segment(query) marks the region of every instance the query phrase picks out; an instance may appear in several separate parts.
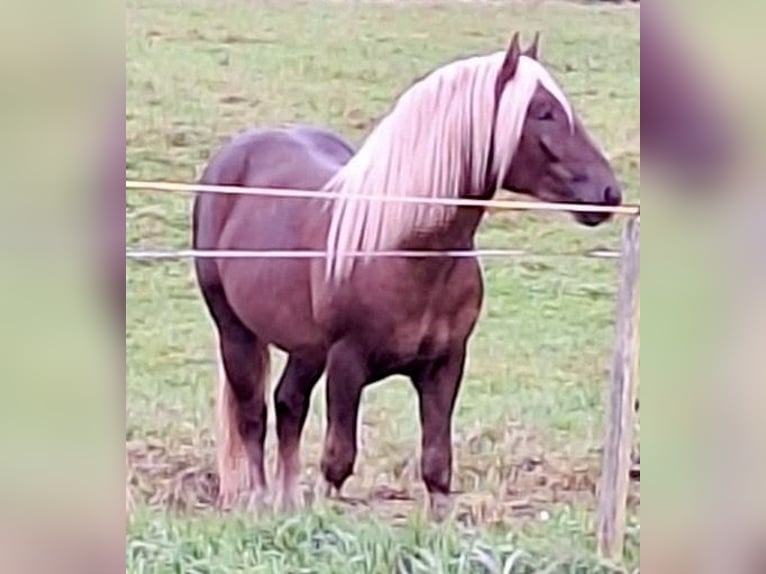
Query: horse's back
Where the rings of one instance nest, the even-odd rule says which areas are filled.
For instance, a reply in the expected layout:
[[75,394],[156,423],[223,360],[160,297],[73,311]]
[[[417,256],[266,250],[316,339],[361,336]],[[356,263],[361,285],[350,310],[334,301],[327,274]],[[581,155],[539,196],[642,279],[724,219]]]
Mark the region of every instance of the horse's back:
[[[208,284],[224,290],[228,303],[244,324],[266,339],[284,348],[310,344],[317,337],[312,315],[310,282],[312,260],[292,258],[263,259],[229,258],[216,260],[197,260],[198,281],[204,290]],[[202,184],[311,190],[319,190],[354,154],[351,146],[331,132],[306,126],[253,130],[240,134],[222,146],[212,157],[201,178]],[[198,249],[286,251],[323,249],[329,217],[325,209],[326,200],[314,199],[202,193],[195,198],[193,218],[194,247]]]
[[[353,155],[353,148],[343,139],[329,131],[310,126],[297,126],[288,128],[256,129],[243,132],[224,144],[211,158],[202,175],[199,183],[213,185],[314,190],[320,189]],[[268,212],[269,220],[280,219],[271,216],[275,210],[292,220],[307,212],[305,199],[242,196],[227,194],[202,194],[196,196],[194,210],[195,248],[216,248],[226,221],[237,211],[246,211],[249,218],[257,217],[259,212]]]
[[320,127],[309,125],[296,125],[289,129],[292,135],[301,139],[308,145],[311,146],[319,152],[328,155],[332,161],[342,160],[344,164],[355,152],[354,147],[348,142],[335,133]]

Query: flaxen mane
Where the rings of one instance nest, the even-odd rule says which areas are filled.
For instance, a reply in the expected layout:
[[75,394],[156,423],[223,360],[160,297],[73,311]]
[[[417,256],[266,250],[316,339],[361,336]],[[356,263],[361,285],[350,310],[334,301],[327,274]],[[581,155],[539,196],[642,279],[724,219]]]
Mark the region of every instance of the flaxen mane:
[[[477,190],[486,187],[485,179],[488,174],[499,182],[503,181],[520,138],[528,106],[539,82],[561,103],[573,126],[572,112],[566,97],[548,72],[535,60],[522,55],[513,79],[504,88],[497,114],[494,146],[490,146],[495,108],[495,86],[506,52],[499,53],[459,60],[434,71],[402,94],[391,111],[372,132],[359,151],[323,189],[338,192],[339,198],[333,202],[331,222],[327,242],[328,261],[327,274],[329,279],[342,280],[350,274],[357,259],[345,256],[350,253],[395,249],[413,232],[430,232],[438,229],[452,217],[457,208],[390,201],[394,197],[457,198],[467,188]],[[359,196],[381,198],[381,200],[366,200]],[[490,149],[494,149],[493,157],[488,157]]]

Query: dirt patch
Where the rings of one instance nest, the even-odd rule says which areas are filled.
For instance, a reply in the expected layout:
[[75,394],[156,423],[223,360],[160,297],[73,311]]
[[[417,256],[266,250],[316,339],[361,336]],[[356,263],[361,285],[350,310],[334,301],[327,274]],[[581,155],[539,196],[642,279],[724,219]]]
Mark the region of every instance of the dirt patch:
[[[459,465],[453,479],[456,504],[456,519],[467,525],[498,525],[523,519],[547,520],[558,505],[571,505],[592,510],[596,503],[596,490],[600,473],[598,453],[574,462],[554,453],[548,456],[534,455],[520,457],[511,463],[496,464],[475,468],[469,456],[465,465]],[[134,440],[127,443],[128,484],[127,491],[132,503],[160,510],[187,511],[214,510],[218,489],[218,481],[212,456],[213,442],[206,438],[201,445],[196,441],[167,443],[157,440]],[[379,480],[350,481],[342,500],[331,503],[343,512],[373,513],[377,516],[396,522],[408,520],[413,512],[424,507],[423,488],[418,477],[406,472],[366,468],[364,474],[378,476]],[[305,470],[304,492],[307,503],[312,503],[318,492],[317,469],[310,465]],[[631,483],[629,506],[635,510],[640,506],[640,481],[636,478]],[[637,467],[632,474],[640,477]]]

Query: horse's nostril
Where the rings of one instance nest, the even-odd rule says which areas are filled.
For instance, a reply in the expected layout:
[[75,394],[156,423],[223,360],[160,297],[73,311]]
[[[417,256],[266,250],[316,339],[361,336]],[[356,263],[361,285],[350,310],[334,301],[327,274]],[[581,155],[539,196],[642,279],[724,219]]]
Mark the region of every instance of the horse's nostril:
[[604,191],[604,200],[605,204],[615,206],[620,204],[622,200],[622,196],[619,188],[614,186],[607,186]]

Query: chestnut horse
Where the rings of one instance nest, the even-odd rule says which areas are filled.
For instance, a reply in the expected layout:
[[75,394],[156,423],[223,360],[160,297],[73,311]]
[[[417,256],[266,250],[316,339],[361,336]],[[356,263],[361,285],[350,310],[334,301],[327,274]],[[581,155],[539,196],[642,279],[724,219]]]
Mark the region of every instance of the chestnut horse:
[[[217,331],[222,371],[219,401],[219,463],[221,503],[230,503],[242,490],[261,501],[267,492],[264,453],[269,346],[286,351],[289,360],[274,392],[278,441],[278,494],[283,509],[299,505],[299,445],[312,390],[326,371],[327,426],[321,468],[330,494],[338,493],[353,469],[357,452],[357,425],[361,394],[365,386],[397,373],[409,377],[418,393],[421,428],[421,469],[433,518],[441,518],[448,509],[452,467],[452,414],[464,370],[467,343],[479,316],[484,289],[479,262],[473,258],[427,257],[354,257],[355,253],[388,250],[471,250],[484,209],[395,202],[396,197],[489,199],[502,187],[548,201],[620,205],[621,188],[606,157],[592,141],[561,89],[537,58],[537,41],[523,53],[516,33],[506,51],[455,61],[435,70],[405,91],[357,152],[336,135],[317,128],[299,127],[251,131],[237,136],[214,154],[200,181],[205,184],[320,190],[337,193],[337,200],[197,194],[193,212],[193,244],[196,249],[326,250],[328,259],[196,259],[196,275]],[[574,213],[578,222],[593,227],[609,218],[604,213]]]

